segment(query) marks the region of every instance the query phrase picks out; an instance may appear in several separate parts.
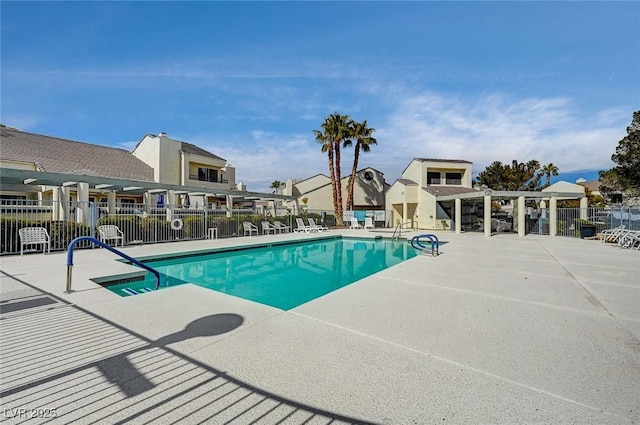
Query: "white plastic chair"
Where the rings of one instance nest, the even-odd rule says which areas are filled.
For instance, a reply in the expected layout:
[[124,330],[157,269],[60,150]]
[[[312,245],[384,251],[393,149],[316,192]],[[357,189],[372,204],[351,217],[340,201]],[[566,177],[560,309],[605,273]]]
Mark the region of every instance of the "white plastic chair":
[[249,235],[250,236],[255,232],[256,235],[258,235],[258,227],[255,225],[249,222],[243,222],[244,236],[245,236]]
[[50,246],[51,244],[49,235],[47,231],[44,227],[27,227],[19,229],[19,235],[21,243],[21,256],[23,256],[24,249],[25,245],[43,245],[43,255],[46,252],[50,253]]
[[262,221],[261,223],[262,229],[262,233],[263,235],[272,233],[275,234],[277,230],[276,227],[267,221]]
[[358,229],[362,228],[357,219],[358,218],[352,217],[350,219],[350,229]]
[[366,217],[365,220],[364,225],[364,229],[374,229],[375,227],[373,223],[373,219],[370,217]]
[[309,226],[309,227],[311,231],[316,231],[321,232],[324,230],[328,230],[328,227],[326,226],[316,224],[314,219],[312,218],[308,218]]
[[276,229],[279,233],[289,233],[290,231],[290,226],[288,226],[281,222],[277,220],[276,219],[273,223]]
[[120,244],[122,247],[124,243],[124,239],[123,232],[115,225],[102,225],[98,226],[99,238],[104,244],[108,243],[108,241],[115,240],[115,246],[118,247],[118,240],[120,240]]
[[312,230],[309,226],[304,223],[303,219],[298,217],[296,220],[297,227],[294,230],[295,233],[302,232],[308,233]]
[[615,228],[603,230],[600,234],[601,240],[603,243],[610,242],[617,242],[619,237],[625,232],[625,225],[620,226]]

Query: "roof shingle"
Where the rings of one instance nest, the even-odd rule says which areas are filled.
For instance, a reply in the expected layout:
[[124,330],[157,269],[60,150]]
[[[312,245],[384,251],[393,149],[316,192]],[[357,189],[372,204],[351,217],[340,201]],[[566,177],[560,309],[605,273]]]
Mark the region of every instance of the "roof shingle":
[[124,149],[108,147],[49,136],[29,133],[9,128],[0,128],[0,150],[2,159],[36,163],[38,171],[66,173],[85,174],[133,180],[154,181],[154,169],[136,157],[130,152]]

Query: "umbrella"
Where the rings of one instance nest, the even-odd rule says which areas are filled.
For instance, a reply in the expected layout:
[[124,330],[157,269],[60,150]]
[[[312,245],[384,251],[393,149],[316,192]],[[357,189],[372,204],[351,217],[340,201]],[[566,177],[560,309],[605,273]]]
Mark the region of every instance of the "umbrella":
[[165,204],[164,203],[164,193],[163,195],[162,193],[158,195],[157,201],[157,205],[159,208],[163,208]]

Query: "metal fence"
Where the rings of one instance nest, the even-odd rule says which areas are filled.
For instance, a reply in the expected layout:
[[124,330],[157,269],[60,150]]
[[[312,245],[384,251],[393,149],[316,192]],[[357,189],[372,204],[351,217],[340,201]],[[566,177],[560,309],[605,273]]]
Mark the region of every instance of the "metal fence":
[[[609,208],[598,208],[594,207],[584,208],[557,208],[557,236],[576,237],[595,236],[603,230],[623,226],[627,229],[634,230],[640,230],[640,207],[622,206]],[[549,235],[549,213],[548,209],[534,210],[534,214],[529,215],[527,223],[529,228],[527,233],[531,233],[545,235]]]
[[[212,237],[222,238],[244,236],[243,222],[250,222],[261,229],[261,221],[280,221],[291,228],[295,228],[295,217],[307,219],[311,217],[328,226],[335,226],[336,221],[333,215],[316,212],[301,212],[298,216],[281,209],[277,215],[267,210],[257,213],[253,209],[245,210],[235,209],[231,211],[200,206],[132,204],[119,204],[110,210],[107,204],[91,202],[34,201],[14,200],[0,203],[0,255],[20,253],[20,245],[19,229],[26,227],[44,227],[50,236],[52,251],[66,250],[70,242],[77,237],[88,236],[100,239],[100,225],[115,225],[122,232],[124,244],[144,244],[205,239]],[[81,242],[77,248],[87,248],[93,245],[89,242]]]
[[[122,232],[124,244],[144,244],[205,239],[214,236],[220,238],[243,236],[242,222],[248,221],[261,229],[261,221],[280,221],[291,228],[296,228],[295,218],[300,217],[306,220],[311,216],[320,224],[330,227],[337,226],[336,217],[328,212],[318,210],[300,212],[297,216],[285,208],[256,210],[227,210],[199,206],[132,204],[118,204],[113,208],[104,203],[80,202],[10,200],[0,203],[0,255],[20,253],[19,229],[26,227],[44,227],[51,237],[51,250],[66,250],[70,242],[77,237],[88,236],[100,239],[99,225],[115,225]],[[557,213],[558,236],[583,237],[591,232],[595,235],[603,230],[623,226],[627,229],[640,230],[640,207],[623,206],[614,208],[558,208]],[[526,233],[549,235],[549,209],[534,209],[527,210],[525,223]],[[374,221],[376,227],[390,227],[387,221],[392,215],[391,211],[384,211],[384,219]],[[93,245],[89,242],[81,242],[77,248],[87,248]],[[376,218],[383,217],[382,212],[377,212]],[[363,210],[356,213],[367,214]]]

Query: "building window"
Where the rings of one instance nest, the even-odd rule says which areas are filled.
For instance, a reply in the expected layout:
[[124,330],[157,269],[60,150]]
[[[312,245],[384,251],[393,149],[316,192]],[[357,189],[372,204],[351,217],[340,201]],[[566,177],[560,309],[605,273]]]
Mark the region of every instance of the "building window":
[[0,204],[3,205],[22,205],[26,203],[27,197],[23,195],[0,195]]
[[214,182],[218,182],[218,170],[208,168],[204,167],[198,167],[198,171],[197,180],[200,181]]
[[440,172],[427,172],[427,185],[441,184],[441,176]]
[[365,180],[369,181],[373,180],[374,176],[372,172],[370,171],[366,171],[364,174],[364,176]]
[[449,185],[462,185],[462,174],[460,173],[446,173],[446,184]]

